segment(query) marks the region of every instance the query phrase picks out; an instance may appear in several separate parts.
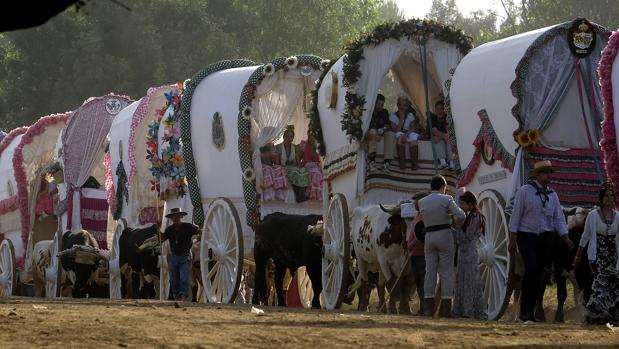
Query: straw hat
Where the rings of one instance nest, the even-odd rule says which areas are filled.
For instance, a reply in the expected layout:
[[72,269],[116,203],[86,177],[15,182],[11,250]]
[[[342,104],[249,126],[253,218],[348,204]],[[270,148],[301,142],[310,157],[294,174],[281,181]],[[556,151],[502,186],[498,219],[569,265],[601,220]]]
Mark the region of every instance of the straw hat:
[[188,214],[180,209],[181,208],[176,207],[169,210],[165,217],[168,218],[174,215],[180,214],[178,215],[184,216]]
[[543,161],[539,161],[534,164],[534,168],[528,173],[529,177],[535,177],[538,173],[543,172],[556,172],[557,168],[553,166],[550,160],[545,160]]

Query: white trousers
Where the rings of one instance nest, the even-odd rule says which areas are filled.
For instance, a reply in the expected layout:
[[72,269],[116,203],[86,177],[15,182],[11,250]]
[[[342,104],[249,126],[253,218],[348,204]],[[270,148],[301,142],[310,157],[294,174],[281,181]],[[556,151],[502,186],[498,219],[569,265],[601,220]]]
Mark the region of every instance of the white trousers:
[[424,249],[426,264],[426,272],[424,282],[424,298],[434,298],[437,281],[437,271],[440,276],[441,284],[441,298],[445,299],[449,299],[453,298],[455,282],[455,270],[454,266],[455,246],[454,238],[451,229],[447,229],[426,233]]

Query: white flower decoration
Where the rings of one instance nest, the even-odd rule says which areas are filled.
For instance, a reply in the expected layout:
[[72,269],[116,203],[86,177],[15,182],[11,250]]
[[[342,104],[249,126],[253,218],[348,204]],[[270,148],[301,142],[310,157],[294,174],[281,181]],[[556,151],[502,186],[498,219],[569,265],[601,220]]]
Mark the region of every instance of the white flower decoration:
[[255,173],[253,169],[254,168],[246,168],[243,172],[243,179],[248,182],[254,181],[255,179]]
[[295,56],[291,56],[286,59],[286,63],[289,69],[295,69],[297,66],[298,62],[298,58]]
[[269,63],[265,65],[262,72],[264,76],[270,76],[274,74],[275,70],[275,68],[273,64],[271,63]]
[[251,106],[246,106],[242,111],[242,115],[245,120],[250,120],[253,115],[254,110],[253,109]]

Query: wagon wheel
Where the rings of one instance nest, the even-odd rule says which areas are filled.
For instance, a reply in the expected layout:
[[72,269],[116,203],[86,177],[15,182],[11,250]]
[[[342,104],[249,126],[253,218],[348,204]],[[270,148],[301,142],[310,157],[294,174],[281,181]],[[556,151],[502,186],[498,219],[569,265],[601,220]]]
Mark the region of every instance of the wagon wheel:
[[513,289],[513,269],[508,248],[509,233],[507,224],[508,217],[504,210],[505,202],[499,192],[489,189],[481,193],[479,199],[481,210],[486,219],[485,234],[481,236],[478,242],[478,249],[480,264],[481,281],[484,289],[484,299],[487,305],[488,319],[493,320],[499,320],[508,306]]
[[0,244],[0,297],[9,297],[15,294],[17,283],[17,278],[15,254],[13,245],[10,239],[5,239]]
[[347,203],[345,196],[339,193],[334,195],[330,203],[324,218],[324,227],[322,261],[322,284],[323,288],[322,293],[323,306],[327,309],[335,309],[340,307],[347,291],[347,281],[348,267],[350,256],[350,247],[349,243],[350,237],[349,217]]
[[168,300],[170,291],[170,277],[169,272],[168,257],[170,249],[169,241],[167,240],[161,243],[161,252],[159,258],[160,277],[159,278],[159,296],[160,300]]
[[301,267],[297,269],[296,274],[297,285],[298,287],[299,298],[304,308],[311,308],[311,304],[313,297],[313,293],[312,284],[306,269],[305,267]]
[[57,231],[54,236],[51,246],[50,262],[49,266],[45,268],[44,276],[45,278],[45,296],[48,298],[55,298],[59,296],[60,286],[60,276],[62,271],[62,267],[60,263],[60,258],[56,255],[61,251],[62,245],[61,247],[62,242],[61,235],[60,231]]
[[206,214],[200,244],[200,265],[205,298],[210,303],[231,303],[236,299],[241,279],[243,267],[243,239],[242,228],[237,210],[229,199],[223,198],[217,198],[210,205]]
[[123,231],[127,228],[127,223],[125,219],[119,219],[116,228],[114,231],[109,260],[109,285],[110,299],[122,299],[122,278],[120,270],[120,254],[119,241]]

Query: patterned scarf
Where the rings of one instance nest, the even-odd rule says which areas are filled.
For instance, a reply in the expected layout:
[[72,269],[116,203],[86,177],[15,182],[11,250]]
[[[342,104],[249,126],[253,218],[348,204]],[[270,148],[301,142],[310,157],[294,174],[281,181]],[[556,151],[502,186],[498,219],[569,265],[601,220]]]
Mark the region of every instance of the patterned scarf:
[[116,207],[114,212],[113,217],[116,220],[120,219],[122,213],[123,201],[123,197],[128,205],[129,193],[126,185],[127,183],[127,175],[123,165],[123,161],[120,161],[117,167],[116,172],[118,179],[116,189],[117,187],[116,196]]

